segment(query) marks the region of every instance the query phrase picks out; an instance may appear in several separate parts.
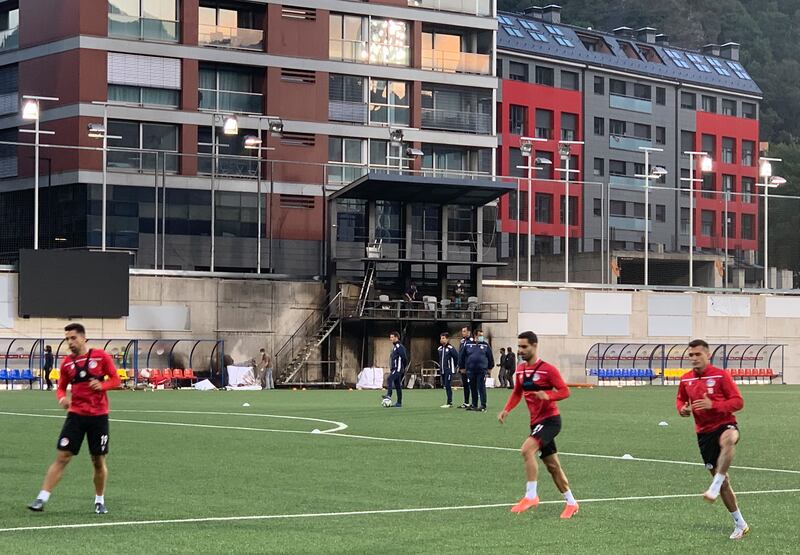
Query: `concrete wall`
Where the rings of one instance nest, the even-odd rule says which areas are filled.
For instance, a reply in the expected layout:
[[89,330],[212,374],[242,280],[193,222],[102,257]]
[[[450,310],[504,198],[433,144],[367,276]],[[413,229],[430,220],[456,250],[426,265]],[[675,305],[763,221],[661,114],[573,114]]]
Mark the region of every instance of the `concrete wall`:
[[[509,304],[509,322],[505,324],[487,324],[483,328],[491,330],[492,344],[496,352],[501,346],[516,345],[516,336],[521,325],[531,328],[540,336],[540,353],[542,358],[558,366],[570,382],[586,382],[584,363],[589,348],[596,343],[679,343],[701,337],[711,343],[770,343],[785,344],[785,382],[800,383],[800,339],[797,332],[800,327],[800,297],[761,295],[721,295],[647,292],[641,291],[619,293],[630,297],[631,312],[627,317],[627,335],[615,336],[584,335],[587,316],[585,306],[586,294],[600,292],[584,290],[533,289],[497,286],[484,286],[484,300],[488,302],[504,302]],[[684,316],[663,316],[667,319],[675,318],[674,323],[681,327],[683,335],[667,336],[649,335],[649,329],[655,329],[652,309],[648,312],[650,297],[671,297],[661,303],[678,305],[685,303],[692,309]],[[532,317],[520,316],[521,294],[537,291],[566,295],[563,315],[558,314],[559,309],[542,308],[543,312]],[[709,298],[742,299],[736,302],[749,306],[749,316],[709,316]],[[619,320],[619,316],[593,315],[608,322],[609,327]],[[772,365],[775,370],[780,369],[777,355]],[[564,329],[554,329],[565,321]]]

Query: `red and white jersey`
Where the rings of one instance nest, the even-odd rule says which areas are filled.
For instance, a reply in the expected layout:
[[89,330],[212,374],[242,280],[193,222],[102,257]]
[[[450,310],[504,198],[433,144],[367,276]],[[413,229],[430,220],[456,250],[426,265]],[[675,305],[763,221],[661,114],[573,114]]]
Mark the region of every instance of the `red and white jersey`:
[[[536,424],[548,418],[559,415],[559,411],[556,402],[569,397],[570,391],[556,367],[546,362],[540,360],[530,365],[524,362],[518,365],[514,375],[514,387],[504,409],[509,412],[514,409],[524,396],[530,414],[530,421],[532,425]],[[539,399],[535,393],[539,391],[547,391],[548,400]]]
[[[101,416],[109,413],[108,399],[106,394],[106,390],[119,388],[121,382],[111,356],[101,349],[92,349],[84,355],[67,355],[60,368],[60,375],[56,395],[59,400],[65,397],[67,393],[67,385],[72,384],[71,396],[69,412],[86,416]],[[92,390],[88,382],[93,379],[100,381],[103,389],[99,391]],[[109,380],[103,381],[107,375]]]
[[681,378],[677,393],[676,406],[679,412],[687,402],[690,406],[693,401],[703,399],[706,394],[712,402],[712,409],[706,410],[692,410],[695,421],[695,428],[697,433],[705,433],[713,431],[726,424],[736,424],[736,419],[733,413],[743,408],[743,399],[734,381],[728,371],[708,365],[700,375],[694,370],[685,373]]

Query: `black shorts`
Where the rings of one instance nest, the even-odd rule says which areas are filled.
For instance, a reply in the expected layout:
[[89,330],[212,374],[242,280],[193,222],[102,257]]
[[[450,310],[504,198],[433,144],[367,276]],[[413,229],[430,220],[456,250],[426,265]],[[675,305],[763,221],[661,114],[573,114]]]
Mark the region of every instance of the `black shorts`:
[[711,432],[697,434],[698,442],[702,458],[708,470],[716,468],[719,455],[721,450],[719,441],[722,434],[729,429],[734,429],[738,431],[738,426],[735,424],[726,424]]
[[96,456],[107,455],[109,446],[109,424],[108,415],[96,416],[88,416],[68,413],[57,444],[57,449],[70,452],[74,455],[78,455],[85,435],[88,442],[90,454]]
[[530,436],[538,441],[540,452],[540,460],[557,452],[557,448],[554,440],[561,430],[561,417],[557,415],[543,420],[534,425],[531,425],[531,431]]

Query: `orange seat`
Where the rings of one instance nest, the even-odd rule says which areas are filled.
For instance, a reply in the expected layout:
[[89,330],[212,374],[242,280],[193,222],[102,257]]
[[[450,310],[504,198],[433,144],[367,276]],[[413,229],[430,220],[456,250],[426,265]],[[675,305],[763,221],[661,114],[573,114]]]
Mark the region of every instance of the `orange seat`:
[[162,379],[162,375],[160,370],[156,369],[151,369],[151,372],[150,381],[155,383],[156,382],[160,381]]
[[172,370],[170,369],[164,369],[162,373],[162,376],[164,380],[171,380],[173,377]]
[[194,374],[192,369],[185,369],[183,373],[184,379],[192,381],[192,382],[197,380],[196,376]]

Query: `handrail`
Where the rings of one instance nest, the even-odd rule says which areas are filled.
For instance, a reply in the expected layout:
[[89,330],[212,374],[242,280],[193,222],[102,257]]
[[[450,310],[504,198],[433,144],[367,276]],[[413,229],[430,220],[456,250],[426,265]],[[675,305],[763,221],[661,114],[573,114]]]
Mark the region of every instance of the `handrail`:
[[322,311],[313,310],[300,325],[296,331],[292,335],[276,353],[275,357],[276,367],[279,370],[285,366],[281,360],[288,357],[287,363],[291,361],[296,355],[295,348],[297,339],[301,339],[303,346],[307,342],[310,335],[326,321],[333,313],[332,308],[341,304],[342,294],[340,290],[327,304]]

